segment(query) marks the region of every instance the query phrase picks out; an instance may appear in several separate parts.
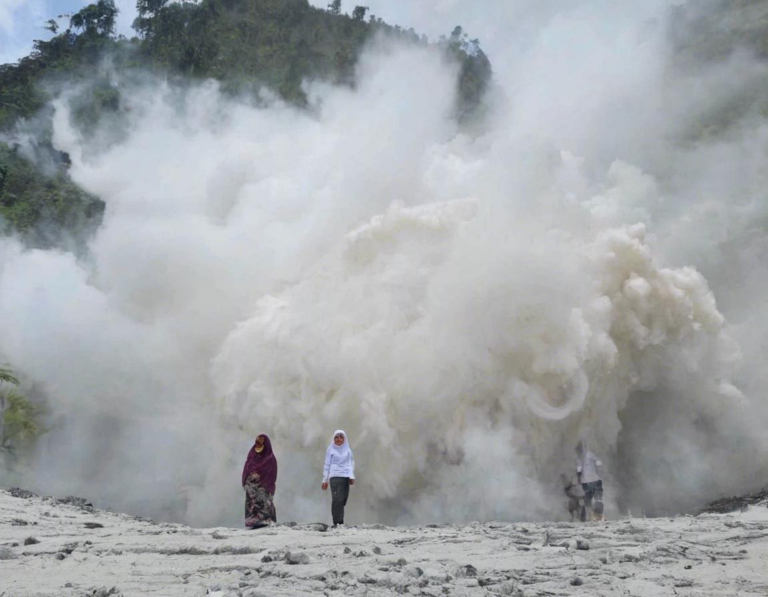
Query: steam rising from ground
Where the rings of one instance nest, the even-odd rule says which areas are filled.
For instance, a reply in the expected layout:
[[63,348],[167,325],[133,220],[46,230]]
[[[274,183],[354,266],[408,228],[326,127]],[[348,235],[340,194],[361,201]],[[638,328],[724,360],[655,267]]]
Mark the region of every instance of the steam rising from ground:
[[[107,202],[105,221],[83,262],[66,253],[23,251],[10,239],[0,243],[0,350],[48,399],[49,430],[23,482],[49,492],[83,492],[106,505],[197,524],[238,523],[242,499],[238,473],[255,433],[268,432],[281,464],[276,506],[281,520],[325,518],[327,506],[319,490],[323,451],[333,428],[344,428],[350,436],[358,467],[350,520],[395,522],[503,518],[556,518],[563,514],[559,473],[572,470],[574,443],[584,437],[607,464],[608,508],[680,509],[715,495],[749,488],[766,468],[765,348],[766,222],[765,121],[757,116],[711,141],[684,144],[687,118],[719,101],[705,90],[750,81],[761,67],[745,57],[731,70],[670,82],[661,26],[610,13],[611,27],[590,11],[556,17],[507,66],[487,132],[470,138],[452,122],[456,69],[433,50],[376,45],[365,55],[356,91],[308,83],[313,110],[302,112],[272,99],[265,108],[224,98],[212,82],[183,91],[157,81],[126,93],[128,134],[115,145],[84,139],[71,127],[67,95],[57,101],[54,143],[73,157],[72,178]],[[565,66],[551,54],[567,29],[581,59]]]

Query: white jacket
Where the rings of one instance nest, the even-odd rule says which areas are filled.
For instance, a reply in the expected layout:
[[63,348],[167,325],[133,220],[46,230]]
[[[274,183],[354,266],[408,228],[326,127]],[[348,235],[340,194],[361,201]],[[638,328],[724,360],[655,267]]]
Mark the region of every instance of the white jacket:
[[577,457],[576,468],[576,472],[581,474],[581,483],[589,483],[601,480],[598,472],[597,467],[602,466],[602,462],[590,451],[586,450],[582,459]]
[[332,441],[326,452],[323,473],[323,482],[327,482],[331,477],[344,477],[354,479],[354,457],[345,434],[342,430],[335,433],[343,433],[345,437],[345,443],[340,447],[336,446]]

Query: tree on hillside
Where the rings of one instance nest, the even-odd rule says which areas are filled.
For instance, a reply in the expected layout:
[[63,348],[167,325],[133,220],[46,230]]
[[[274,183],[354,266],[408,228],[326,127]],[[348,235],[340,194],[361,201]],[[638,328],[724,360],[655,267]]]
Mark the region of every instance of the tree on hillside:
[[337,16],[341,14],[341,8],[342,0],[332,0],[328,5],[327,10],[332,14]]
[[361,6],[357,5],[353,10],[352,14],[352,18],[357,21],[363,21],[367,12],[370,8],[366,6]]
[[137,0],[136,7],[138,15],[131,26],[144,37],[147,37],[151,32],[154,21],[168,3],[169,0]]
[[5,367],[0,367],[0,386],[12,386],[0,389],[0,450],[12,450],[16,443],[32,439],[41,433],[36,421],[38,414],[37,409],[15,388],[19,385],[19,381],[12,371]]
[[87,36],[110,36],[114,34],[116,19],[118,12],[113,0],[98,0],[97,3],[88,5],[80,11],[71,16],[70,23],[71,27],[76,30],[82,30]]

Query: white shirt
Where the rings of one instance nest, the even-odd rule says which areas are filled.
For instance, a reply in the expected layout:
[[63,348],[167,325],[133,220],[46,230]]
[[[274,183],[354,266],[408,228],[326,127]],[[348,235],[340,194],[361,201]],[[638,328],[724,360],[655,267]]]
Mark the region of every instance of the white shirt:
[[331,477],[346,477],[351,479],[355,479],[354,472],[354,457],[351,449],[340,451],[334,448],[334,446],[329,446],[326,452],[323,474],[323,482],[327,482]]
[[602,466],[602,462],[591,452],[588,449],[581,460],[577,456],[576,471],[581,474],[581,483],[589,483],[601,480],[597,470],[597,466]]

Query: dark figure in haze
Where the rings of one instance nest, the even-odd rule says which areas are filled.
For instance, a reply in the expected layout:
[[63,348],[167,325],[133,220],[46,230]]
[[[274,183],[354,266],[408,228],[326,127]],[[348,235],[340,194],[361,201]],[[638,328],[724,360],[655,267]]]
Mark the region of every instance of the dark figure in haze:
[[576,463],[576,471],[578,476],[578,480],[584,491],[584,506],[582,509],[581,520],[586,522],[588,511],[591,515],[591,520],[598,521],[603,519],[604,506],[602,501],[603,493],[603,484],[598,469],[603,464],[592,452],[588,450],[585,442],[579,441],[576,447],[577,462]]
[[354,458],[346,434],[343,430],[336,430],[326,453],[323,474],[322,490],[327,490],[330,482],[332,497],[332,518],[334,527],[344,524],[344,510],[348,499],[350,486],[355,484],[354,467]]
[[270,525],[276,522],[276,512],[273,500],[275,492],[278,468],[277,461],[273,452],[270,439],[265,434],[261,434],[256,438],[253,448],[249,451],[242,475],[242,484],[246,493],[245,504],[245,527],[251,529],[255,529]]
[[575,522],[581,516],[581,512],[584,507],[582,501],[584,495],[580,486],[576,483],[574,483],[572,478],[565,474],[561,474],[561,482],[563,486],[564,492],[568,499],[568,510],[571,517],[571,522]]

